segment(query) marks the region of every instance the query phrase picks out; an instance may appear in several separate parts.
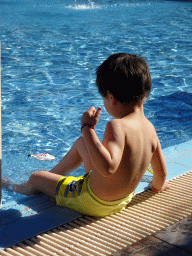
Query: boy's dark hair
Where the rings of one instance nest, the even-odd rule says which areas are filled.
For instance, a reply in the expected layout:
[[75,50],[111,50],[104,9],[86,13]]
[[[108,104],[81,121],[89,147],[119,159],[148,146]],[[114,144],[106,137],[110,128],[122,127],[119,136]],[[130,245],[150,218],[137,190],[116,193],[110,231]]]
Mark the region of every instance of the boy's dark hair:
[[109,57],[97,68],[96,73],[97,77],[96,80],[96,84],[101,95],[101,96],[106,97],[109,91],[116,99],[122,103],[132,103],[136,104],[141,102],[144,98],[149,96],[151,89],[151,78],[149,68],[145,60],[139,56],[125,53],[117,53]]

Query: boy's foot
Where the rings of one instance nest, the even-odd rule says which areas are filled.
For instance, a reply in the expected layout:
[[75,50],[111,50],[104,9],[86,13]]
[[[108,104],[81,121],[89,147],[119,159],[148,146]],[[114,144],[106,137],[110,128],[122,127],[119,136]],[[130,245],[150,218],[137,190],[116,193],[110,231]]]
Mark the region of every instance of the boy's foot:
[[17,184],[13,184],[12,188],[12,192],[13,190],[14,192],[29,196],[34,194],[39,193],[31,187],[28,183],[29,182],[23,182],[25,183]]
[[3,177],[1,183],[2,188],[8,189],[9,185],[10,185],[10,181],[6,178]]
[[19,184],[14,184],[13,181],[8,180],[7,178],[3,177],[2,180],[2,188],[5,188],[6,190],[11,191],[25,195],[29,196],[39,192],[35,190],[30,186],[29,186],[28,182],[26,182]]

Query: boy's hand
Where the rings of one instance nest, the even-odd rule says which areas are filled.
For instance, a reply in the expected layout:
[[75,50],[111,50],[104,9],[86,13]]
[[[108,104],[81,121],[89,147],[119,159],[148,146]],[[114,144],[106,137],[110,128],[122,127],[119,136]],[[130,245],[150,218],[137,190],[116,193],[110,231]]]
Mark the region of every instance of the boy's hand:
[[[159,192],[165,191],[166,189],[170,189],[171,187],[169,183],[167,182],[165,182],[163,186]],[[151,181],[151,186],[150,186],[152,191],[157,192],[157,191],[153,189],[152,183]]]
[[171,187],[169,183],[167,182],[165,182],[161,190],[161,192],[167,190],[165,189],[170,189]]
[[95,107],[91,106],[93,107],[90,108],[85,112],[84,113],[82,116],[81,121],[81,126],[85,124],[86,123],[87,123],[95,127],[97,125],[101,112],[101,108],[98,108],[96,111]]

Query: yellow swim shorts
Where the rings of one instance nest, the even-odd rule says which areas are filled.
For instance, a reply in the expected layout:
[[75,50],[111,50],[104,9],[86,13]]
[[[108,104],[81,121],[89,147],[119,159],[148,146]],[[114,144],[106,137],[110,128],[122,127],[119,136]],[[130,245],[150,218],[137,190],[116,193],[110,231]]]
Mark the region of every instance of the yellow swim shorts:
[[96,196],[93,192],[90,187],[89,182],[90,173],[88,173],[83,176],[77,177],[63,177],[59,179],[56,186],[56,190],[55,194],[56,198],[56,204],[60,206],[69,208],[82,214],[92,216],[98,217],[102,217],[116,213],[124,209],[131,200],[135,193],[133,192],[125,198],[115,201],[106,201],[102,200]]

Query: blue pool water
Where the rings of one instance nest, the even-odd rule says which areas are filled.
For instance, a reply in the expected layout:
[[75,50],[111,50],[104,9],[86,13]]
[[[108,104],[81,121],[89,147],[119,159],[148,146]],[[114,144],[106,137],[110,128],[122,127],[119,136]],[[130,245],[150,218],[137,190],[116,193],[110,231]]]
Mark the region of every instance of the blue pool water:
[[[57,164],[80,135],[80,121],[82,113],[92,105],[103,108],[102,114],[97,128],[97,132],[101,140],[107,121],[111,119],[104,109],[103,102],[95,86],[95,70],[98,65],[111,54],[118,52],[127,52],[137,54],[142,54],[149,64],[151,72],[153,85],[151,96],[145,106],[145,114],[156,128],[163,148],[187,141],[192,139],[191,119],[192,115],[192,30],[192,2],[167,1],[159,0],[110,0],[106,1],[68,0],[29,0],[2,0],[0,4],[0,34],[2,62],[2,130],[3,175],[8,177],[17,182],[25,181],[34,170],[48,170]],[[28,157],[28,154],[39,153],[46,152],[57,157],[54,161],[42,162]],[[3,202],[10,202],[22,196],[3,190]],[[83,167],[73,174],[78,175],[83,173]]]

